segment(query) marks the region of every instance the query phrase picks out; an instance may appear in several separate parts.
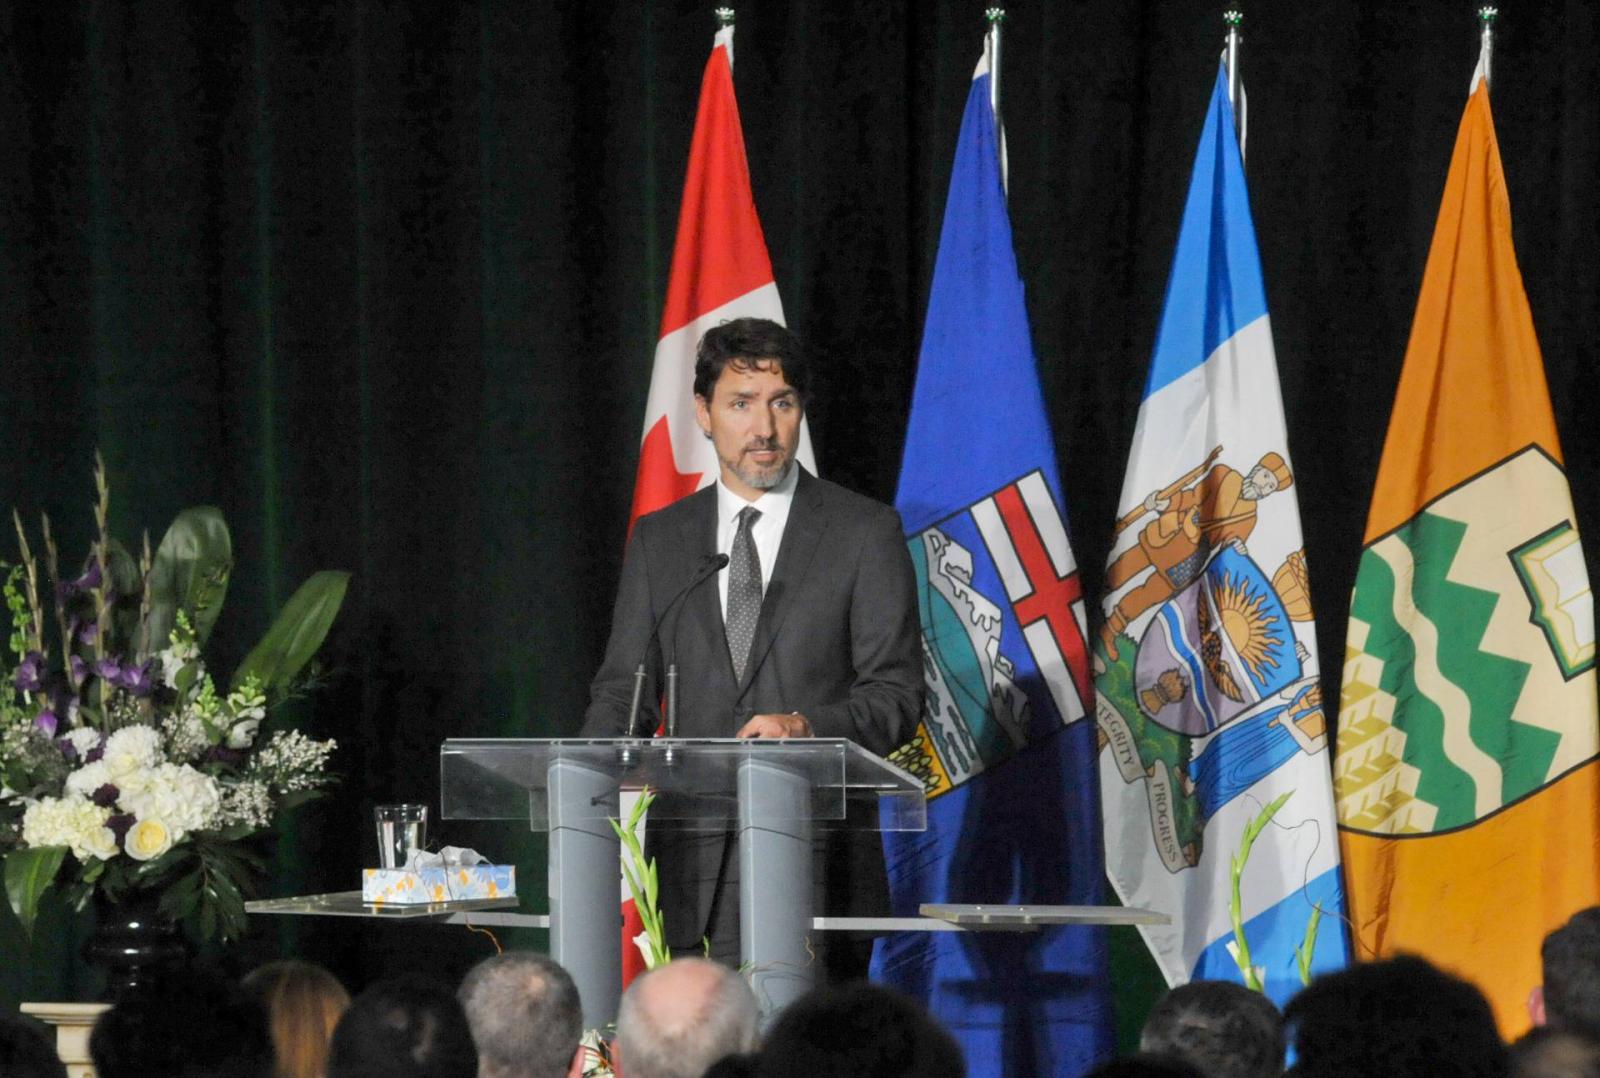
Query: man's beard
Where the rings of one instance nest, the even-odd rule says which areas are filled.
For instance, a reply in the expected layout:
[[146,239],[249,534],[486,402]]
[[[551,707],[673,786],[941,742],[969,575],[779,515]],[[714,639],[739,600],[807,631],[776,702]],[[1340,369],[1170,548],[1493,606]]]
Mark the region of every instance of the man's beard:
[[[780,461],[772,465],[764,467],[755,464],[742,454],[736,460],[726,462],[730,468],[741,481],[751,488],[764,491],[772,489],[782,482],[792,461],[792,457],[785,452]],[[752,445],[745,451],[768,450],[783,453],[781,445],[774,443]]]

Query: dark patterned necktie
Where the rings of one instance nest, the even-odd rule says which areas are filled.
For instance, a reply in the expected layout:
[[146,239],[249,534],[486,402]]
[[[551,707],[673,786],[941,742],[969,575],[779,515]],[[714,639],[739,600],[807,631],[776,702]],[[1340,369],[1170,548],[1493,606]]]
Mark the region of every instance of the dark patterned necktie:
[[742,681],[762,602],[762,576],[759,555],[751,534],[754,523],[763,514],[753,507],[745,507],[738,515],[738,528],[731,547],[726,618],[726,633],[737,680]]

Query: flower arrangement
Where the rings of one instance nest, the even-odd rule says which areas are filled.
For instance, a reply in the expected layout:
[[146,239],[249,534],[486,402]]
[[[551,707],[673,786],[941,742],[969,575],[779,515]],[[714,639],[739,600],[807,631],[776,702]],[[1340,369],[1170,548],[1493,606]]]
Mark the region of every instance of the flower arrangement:
[[29,932],[43,894],[58,884],[68,904],[80,910],[96,893],[113,903],[134,892],[158,893],[161,914],[191,924],[202,938],[235,938],[245,930],[244,894],[264,865],[249,839],[267,830],[281,813],[324,792],[334,740],[316,741],[290,729],[263,733],[263,724],[285,700],[309,687],[307,666],[335,619],[349,582],[347,572],[319,572],[303,583],[222,689],[201,654],[221,609],[233,563],[230,534],[219,511],[203,506],[180,512],[153,553],[146,532],[138,560],[107,533],[110,495],[102,462],[96,457],[95,540],[79,577],[63,580],[48,516],[42,518],[43,567],[14,513],[21,562],[0,568],[12,633],[0,666],[0,848],[9,905]]

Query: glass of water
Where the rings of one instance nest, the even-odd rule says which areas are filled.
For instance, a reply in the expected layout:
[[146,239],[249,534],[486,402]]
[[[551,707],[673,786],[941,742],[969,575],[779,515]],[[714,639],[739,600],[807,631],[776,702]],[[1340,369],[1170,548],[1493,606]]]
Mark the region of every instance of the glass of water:
[[405,866],[410,850],[423,848],[426,840],[428,805],[419,803],[376,805],[374,812],[379,850],[380,868],[391,869]]

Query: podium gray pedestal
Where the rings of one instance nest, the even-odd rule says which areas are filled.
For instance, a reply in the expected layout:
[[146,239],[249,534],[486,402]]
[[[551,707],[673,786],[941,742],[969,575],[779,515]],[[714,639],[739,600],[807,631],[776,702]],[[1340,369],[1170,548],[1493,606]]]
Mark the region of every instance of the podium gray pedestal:
[[[604,970],[621,970],[619,904],[602,902],[601,895],[620,895],[618,881],[619,841],[608,820],[618,813],[618,785],[612,776],[579,763],[555,759],[547,767],[549,812],[548,888],[550,919],[550,956],[573,975],[586,1011],[585,1020],[591,1019],[588,1000],[611,1005],[613,1018],[618,989]],[[605,815],[597,817],[589,808],[603,805]]]
[[[810,988],[817,979],[806,941],[813,931],[812,838],[817,830],[865,826],[877,830],[924,830],[927,810],[921,783],[910,774],[843,739],[750,740],[582,739],[451,739],[441,748],[441,809],[446,819],[518,819],[548,833],[551,955],[572,974],[582,996],[585,1025],[595,1027],[614,1021],[621,992],[620,844],[608,821],[618,816],[619,789],[646,789],[675,796],[656,802],[650,816],[689,830],[724,831],[736,803],[740,867],[741,952],[763,1013],[769,1017]],[[885,811],[849,814],[849,804],[876,801]]]

